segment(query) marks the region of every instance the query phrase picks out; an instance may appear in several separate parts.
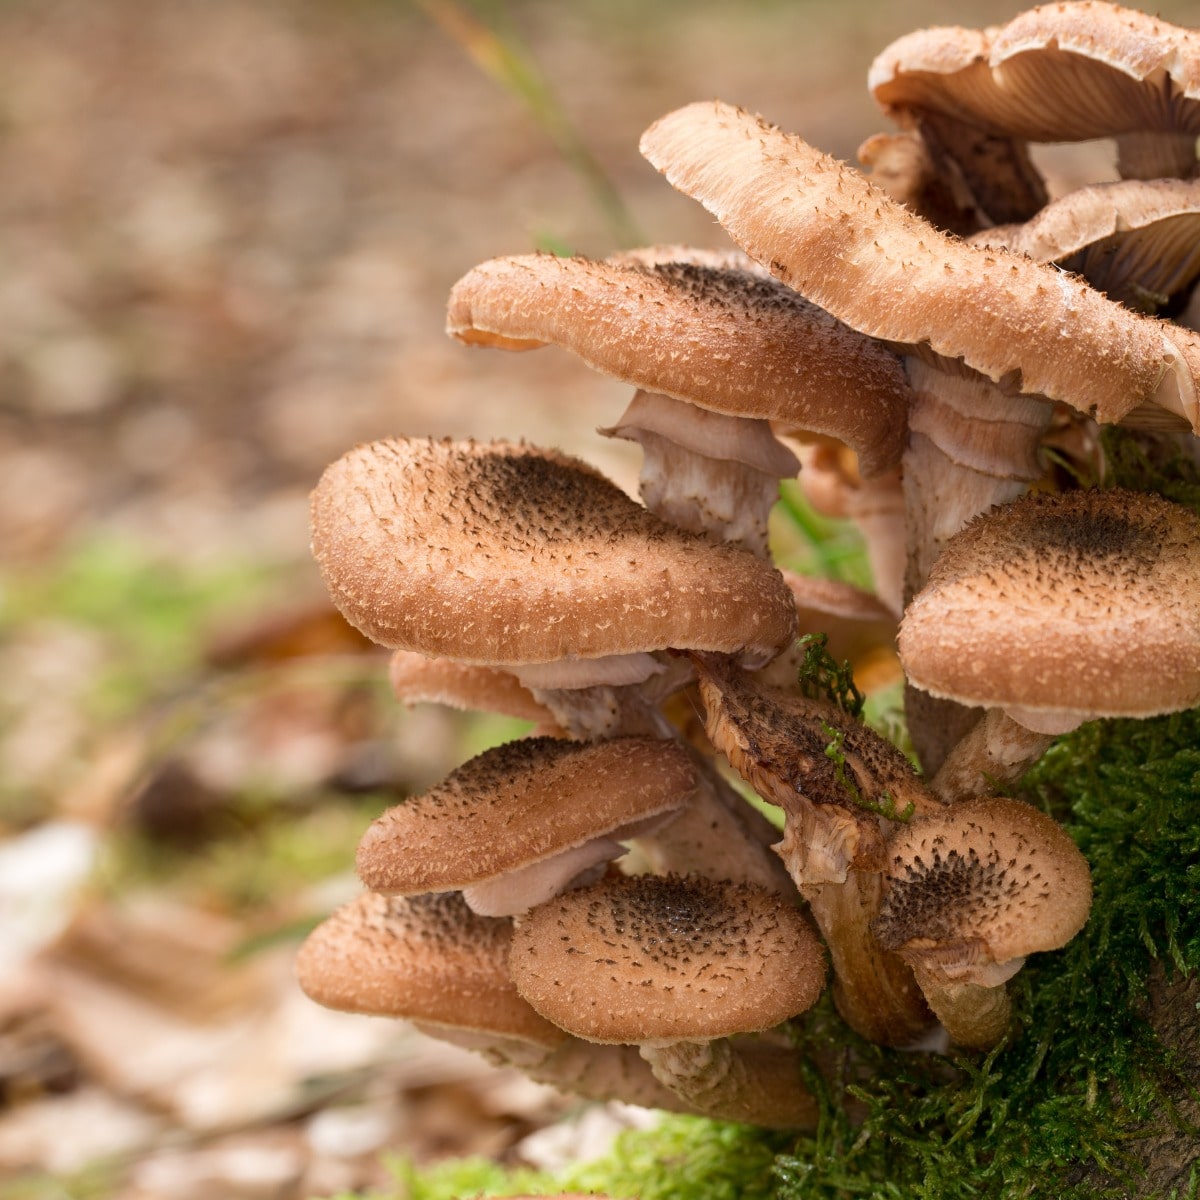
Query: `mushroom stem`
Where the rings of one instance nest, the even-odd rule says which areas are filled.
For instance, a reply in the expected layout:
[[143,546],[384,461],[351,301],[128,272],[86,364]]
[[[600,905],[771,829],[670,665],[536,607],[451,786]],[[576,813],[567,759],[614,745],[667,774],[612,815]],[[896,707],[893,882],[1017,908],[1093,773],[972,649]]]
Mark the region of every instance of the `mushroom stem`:
[[896,617],[902,613],[905,569],[905,503],[899,470],[890,471],[865,480],[845,463],[844,452],[824,442],[801,447],[799,485],[808,502],[822,515],[853,520],[862,535],[877,597]]
[[484,1035],[427,1022],[413,1022],[414,1026],[424,1034],[482,1055],[493,1066],[514,1068],[535,1081],[590,1100],[619,1102],[670,1111],[695,1113],[700,1111],[658,1080],[646,1066],[634,1046],[599,1044],[568,1036],[555,1046],[549,1047],[517,1038]]
[[832,964],[834,1001],[840,1015],[855,1032],[877,1044],[904,1047],[918,1040],[931,1026],[931,1015],[910,967],[897,954],[884,950],[871,930],[870,923],[878,913],[882,895],[882,879],[878,872],[850,871],[844,883],[801,888],[824,939]]
[[796,1057],[777,1046],[758,1043],[734,1043],[727,1038],[709,1041],[685,1040],[641,1044],[639,1051],[657,1080],[691,1107],[709,1117],[782,1129],[815,1129],[818,1112],[817,1102],[800,1078]]
[[973,517],[1022,494],[1041,474],[1038,444],[1052,417],[1053,407],[1048,401],[1028,395],[1009,395],[989,379],[948,360],[934,365],[916,356],[908,356],[905,367],[915,395],[910,413],[910,439],[903,458],[903,482],[909,521],[907,596],[920,590],[949,539]]
[[914,962],[913,967],[914,974],[928,1004],[944,1028],[952,1043],[970,1049],[990,1049],[1005,1035],[1011,1018],[1011,1003],[1004,983],[991,987],[964,981],[951,981]]
[[942,800],[949,803],[965,800],[996,790],[997,786],[1019,779],[1029,767],[1041,757],[1057,735],[1034,731],[1012,719],[1002,709],[990,709],[949,753],[929,783],[930,789]]
[[649,511],[680,528],[739,545],[769,562],[768,517],[778,497],[780,478],[794,478],[800,465],[795,455],[774,437],[767,420],[712,412],[665,395],[639,390],[619,422],[601,433],[640,442],[643,452],[639,492]]

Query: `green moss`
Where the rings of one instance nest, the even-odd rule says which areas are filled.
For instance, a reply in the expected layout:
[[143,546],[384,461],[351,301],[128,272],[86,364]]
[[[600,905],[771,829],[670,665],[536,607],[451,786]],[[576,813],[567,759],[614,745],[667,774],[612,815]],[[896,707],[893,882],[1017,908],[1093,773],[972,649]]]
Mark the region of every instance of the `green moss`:
[[862,717],[866,699],[854,683],[852,668],[849,662],[838,663],[827,649],[828,635],[824,633],[810,633],[799,637],[797,644],[804,652],[804,658],[798,670],[798,683],[801,694],[810,699],[828,700],[856,720]]
[[1200,513],[1200,465],[1184,453],[1178,438],[1166,434],[1108,426],[1101,429],[1101,442],[1107,469],[1105,482],[1142,492],[1153,492]]

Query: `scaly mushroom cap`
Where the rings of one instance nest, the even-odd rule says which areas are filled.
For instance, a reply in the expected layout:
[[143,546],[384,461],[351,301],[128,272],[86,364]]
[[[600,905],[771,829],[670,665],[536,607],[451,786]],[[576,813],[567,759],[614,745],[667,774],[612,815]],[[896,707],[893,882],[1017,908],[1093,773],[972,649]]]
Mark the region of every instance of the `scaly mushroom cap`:
[[1099,184],[1074,190],[1050,204],[1025,224],[994,227],[974,235],[970,240],[979,246],[1002,247],[1041,262],[1054,262],[1085,277],[1090,284],[1113,299],[1141,311],[1151,311],[1192,287],[1200,273],[1200,182],[1158,178]]
[[867,83],[881,107],[894,113],[918,108],[960,117],[986,132],[1040,142],[1074,141],[1141,131],[1200,133],[1200,35],[1140,12],[1093,0],[1045,5],[1020,14],[1005,26],[980,31],[951,27],[918,31],[902,37],[881,52],[870,68]]
[[942,358],[956,359],[1010,390],[1060,400],[1105,422],[1117,422],[1142,406],[1159,408],[1200,430],[1194,371],[1200,371],[1200,339],[1188,331],[1127,311],[1083,283],[1009,252],[972,247],[944,234],[908,212],[850,168],[754,116],[719,102],[692,104],[661,119],[642,136],[642,152],[675,186],[705,204],[739,245],[789,285],[862,333],[919,351],[925,345]]
[[298,952],[295,969],[302,990],[317,1003],[337,1010],[407,1019],[519,1039],[552,1048],[565,1040],[562,1031],[539,1016],[518,994],[509,977],[507,967],[512,921],[476,916],[455,892],[404,898],[365,893],[339,909],[311,933]]
[[1032,953],[1061,947],[1083,927],[1090,909],[1091,885],[1088,864],[1071,839],[1057,823],[1029,805],[1003,798],[970,800],[896,829],[888,844],[889,860],[884,901],[872,928],[884,948],[919,959],[948,979],[969,980],[977,974],[986,986],[995,979],[995,968]]
[[937,806],[902,753],[882,737],[828,701],[807,698],[795,692],[764,686],[754,675],[741,671],[728,659],[707,655],[695,657],[700,694],[705,707],[706,731],[713,744],[764,800],[782,807],[796,826],[784,843],[786,849],[795,841],[803,846],[811,839],[809,805],[825,810],[823,819],[835,823],[847,854],[844,868],[878,870],[884,859],[878,814],[886,793],[899,813],[911,803],[917,812]]
[[403,894],[458,889],[534,864],[598,837],[611,836],[623,826],[678,809],[690,798],[698,783],[692,760],[680,744],[647,738],[630,737],[585,744],[538,736],[492,748],[462,765],[429,792],[389,808],[370,825],[359,845],[357,864],[361,880],[372,890]]
[[517,988],[542,1015],[578,1037],[601,1042],[641,1043],[664,1039],[708,1039],[765,1030],[809,1008],[822,992],[825,970],[822,947],[800,911],[778,895],[758,887],[691,877],[638,876],[612,879],[558,898],[529,912],[514,936],[510,967]]
[[1200,517],[1155,495],[1113,490],[1031,495],[978,517],[951,540],[924,587],[907,610],[899,634],[899,656],[911,683],[930,694],[967,704],[1099,717],[1150,716],[1200,704]]
[[546,342],[570,349],[593,367],[630,384],[732,416],[773,420],[841,439],[858,452],[863,472],[869,476],[897,463],[902,452],[908,391],[900,363],[890,351],[851,330],[776,281],[742,269],[712,266],[691,256],[685,261],[637,261],[627,254],[609,262],[541,255],[494,259],[475,268],[453,287],[449,304],[447,330],[464,343],[524,350]]
[[546,663],[675,648],[721,649],[762,664],[790,641],[796,624],[793,600],[777,570],[748,552],[674,529],[646,511],[588,465],[566,455],[523,445],[394,438],[358,447],[327,468],[312,497],[313,551],[335,602],[350,622],[381,644],[488,665]]

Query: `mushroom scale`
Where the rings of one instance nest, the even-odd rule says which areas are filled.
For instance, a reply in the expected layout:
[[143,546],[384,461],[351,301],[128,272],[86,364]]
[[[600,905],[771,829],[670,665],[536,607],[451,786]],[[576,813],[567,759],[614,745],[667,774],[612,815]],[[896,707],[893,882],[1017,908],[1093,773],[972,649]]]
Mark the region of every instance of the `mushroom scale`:
[[760,663],[773,657],[792,638],[796,619],[791,594],[776,570],[752,554],[679,531],[647,512],[591,467],[565,455],[524,445],[393,438],[357,447],[327,469],[312,498],[313,550],[336,604],[355,626],[382,644],[493,666],[594,658],[675,647],[721,649]]

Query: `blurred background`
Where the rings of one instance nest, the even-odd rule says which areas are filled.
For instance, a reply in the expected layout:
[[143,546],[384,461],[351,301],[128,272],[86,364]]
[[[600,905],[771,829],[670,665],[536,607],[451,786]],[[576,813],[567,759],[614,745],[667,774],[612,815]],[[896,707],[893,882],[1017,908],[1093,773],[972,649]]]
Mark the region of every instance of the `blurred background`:
[[[358,441],[394,433],[522,438],[571,450],[634,488],[635,452],[594,432],[623,409],[627,392],[555,351],[515,356],[476,353],[450,343],[441,329],[448,287],[480,259],[537,248],[602,255],[631,242],[727,243],[702,209],[674,192],[636,153],[640,131],[675,105],[717,96],[761,113],[844,159],[884,123],[864,89],[868,63],[892,39],[920,25],[1001,23],[1022,8],[1014,3],[755,2],[592,0],[464,4],[433,0],[7,0],[0,20],[0,1197],[301,1197],[396,1184],[380,1155],[482,1154],[508,1160],[583,1153],[591,1131],[528,1139],[574,1108],[566,1101],[383,1022],[323,1013],[295,991],[289,961],[305,928],[357,889],[349,865],[370,816],[517,727],[425,709],[401,710],[386,693],[385,660],[331,615],[307,551],[307,495],[324,466]],[[857,578],[862,566],[851,531],[818,522],[816,543],[794,538],[792,565]],[[1167,20],[1200,25],[1196,0],[1158,5]],[[1061,187],[1070,185],[1072,157],[1059,159]]]

